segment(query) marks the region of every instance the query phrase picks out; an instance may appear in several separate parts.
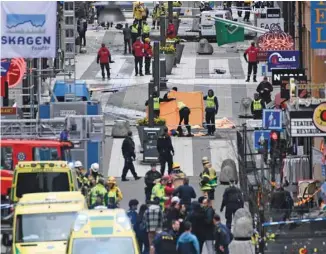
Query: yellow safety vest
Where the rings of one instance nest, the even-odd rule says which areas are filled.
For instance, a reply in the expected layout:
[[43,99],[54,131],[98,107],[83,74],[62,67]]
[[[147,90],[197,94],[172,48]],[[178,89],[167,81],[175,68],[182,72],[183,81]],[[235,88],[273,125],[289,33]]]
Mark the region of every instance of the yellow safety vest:
[[163,7],[161,7],[160,10],[160,14],[161,16],[165,16],[166,14],[165,8]]
[[149,34],[151,29],[149,25],[143,25],[143,33],[148,34]]
[[138,25],[134,26],[134,24],[131,28],[131,33],[138,33]]
[[254,111],[258,111],[262,110],[261,99],[259,100],[254,100],[253,103],[253,109]]
[[160,101],[159,103],[160,99],[158,97],[154,97],[156,98],[153,98],[153,101],[154,105],[153,106],[154,110],[160,110]]
[[206,102],[206,107],[209,108],[215,108],[215,104],[214,100],[215,96],[210,97],[208,96],[207,95]]
[[[209,191],[213,189],[213,188],[209,182],[201,186],[201,190],[204,191]],[[206,178],[210,179],[210,176],[208,174],[204,173],[203,173],[201,177],[201,179]]]
[[136,20],[141,20],[143,16],[143,11],[145,10],[141,7],[136,7],[134,11],[134,16]]
[[183,109],[183,108],[187,106],[182,102],[178,102],[177,105],[179,110]]
[[109,199],[112,198],[114,199],[114,203],[117,203],[117,191],[112,189],[110,191],[109,189],[108,196]]

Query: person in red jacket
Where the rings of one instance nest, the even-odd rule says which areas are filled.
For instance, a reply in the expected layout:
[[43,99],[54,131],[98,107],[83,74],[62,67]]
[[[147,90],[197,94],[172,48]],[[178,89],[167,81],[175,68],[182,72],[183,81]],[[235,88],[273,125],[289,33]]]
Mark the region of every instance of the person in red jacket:
[[174,25],[172,20],[170,20],[168,25],[167,32],[167,38],[168,38],[172,39],[176,37],[176,34],[175,25]]
[[152,56],[153,56],[152,47],[150,43],[150,38],[145,38],[144,48],[145,64],[145,75],[151,75],[150,71],[150,67]]
[[174,191],[174,187],[172,181],[172,177],[170,176],[164,176],[163,178],[167,180],[167,184],[165,186],[165,195],[168,199],[165,201],[165,205],[164,203],[166,210],[169,206],[170,207],[171,202],[172,198],[172,195]]
[[[257,82],[256,78],[257,72],[257,64],[258,66],[257,55],[259,50],[255,46],[255,44],[256,43],[252,42],[250,47],[245,51],[244,56],[245,59],[248,64],[248,71],[247,78],[246,82],[250,82],[250,78],[252,70],[253,70],[253,81],[256,82]],[[248,54],[248,58],[247,60],[247,56]]]
[[107,78],[110,79],[110,68],[109,63],[113,63],[111,60],[111,55],[109,50],[105,45],[103,42],[101,45],[101,47],[98,52],[97,59],[97,63],[100,64],[101,69],[102,73],[102,77],[104,81],[105,77],[104,68],[106,69],[107,74]]
[[[141,39],[139,36],[136,41],[133,44],[132,51],[134,56],[135,66],[135,76],[137,76],[139,72],[140,76],[144,76],[142,72],[143,58],[144,54],[143,49],[144,51],[144,45],[141,41]],[[139,65],[139,69],[138,67]]]

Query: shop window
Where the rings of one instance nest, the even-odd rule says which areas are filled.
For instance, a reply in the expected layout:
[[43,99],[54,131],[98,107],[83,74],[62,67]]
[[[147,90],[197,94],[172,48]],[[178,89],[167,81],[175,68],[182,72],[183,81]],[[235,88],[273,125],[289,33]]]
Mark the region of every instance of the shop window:
[[33,149],[33,160],[36,161],[53,161],[61,159],[59,157],[57,148],[41,147],[36,147],[34,148]]

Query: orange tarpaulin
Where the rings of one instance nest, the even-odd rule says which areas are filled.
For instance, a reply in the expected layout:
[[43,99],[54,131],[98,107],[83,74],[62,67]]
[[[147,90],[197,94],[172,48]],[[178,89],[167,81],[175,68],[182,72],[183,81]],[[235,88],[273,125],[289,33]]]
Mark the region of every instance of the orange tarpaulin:
[[176,129],[179,123],[179,111],[177,107],[177,101],[181,101],[187,105],[191,110],[190,119],[190,125],[194,126],[195,125],[202,127],[204,116],[204,111],[203,96],[202,92],[177,92],[173,91],[169,93],[169,98],[176,98],[176,100],[168,102],[162,102],[160,105],[160,117],[166,120],[166,124],[169,130]]

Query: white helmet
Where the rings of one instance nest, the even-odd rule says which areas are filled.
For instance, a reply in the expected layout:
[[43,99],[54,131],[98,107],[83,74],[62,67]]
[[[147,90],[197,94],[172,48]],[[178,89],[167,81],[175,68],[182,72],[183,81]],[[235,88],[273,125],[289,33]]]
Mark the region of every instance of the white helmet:
[[99,164],[97,163],[93,163],[91,166],[92,171],[94,172],[98,172],[99,170]]
[[74,167],[74,163],[73,162],[69,162],[68,165],[70,169],[73,169]]
[[82,163],[80,161],[76,161],[74,165],[75,168],[83,167]]

